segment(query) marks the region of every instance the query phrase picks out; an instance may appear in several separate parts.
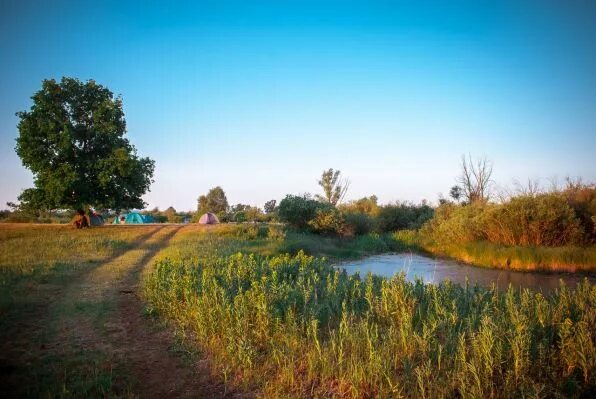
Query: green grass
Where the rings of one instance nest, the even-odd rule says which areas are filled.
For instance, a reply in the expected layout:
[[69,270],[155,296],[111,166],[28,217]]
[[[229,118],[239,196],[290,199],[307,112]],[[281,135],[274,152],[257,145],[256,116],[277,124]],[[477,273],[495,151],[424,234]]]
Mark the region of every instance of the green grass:
[[256,390],[264,397],[327,397],[350,398],[383,397],[495,397],[579,397],[592,395],[596,387],[596,311],[596,288],[586,281],[573,290],[563,287],[548,297],[528,290],[510,289],[506,292],[444,283],[437,286],[407,282],[402,275],[391,279],[351,276],[332,268],[327,260],[309,256],[300,250],[333,258],[351,257],[415,244],[415,238],[406,232],[391,236],[371,236],[349,241],[289,233],[285,236],[258,234],[243,227],[222,226],[218,228],[189,230],[179,235],[161,255],[154,271],[146,277],[144,293],[149,313],[161,315],[179,329],[179,335],[193,337],[187,342],[211,354],[216,372],[233,384]]

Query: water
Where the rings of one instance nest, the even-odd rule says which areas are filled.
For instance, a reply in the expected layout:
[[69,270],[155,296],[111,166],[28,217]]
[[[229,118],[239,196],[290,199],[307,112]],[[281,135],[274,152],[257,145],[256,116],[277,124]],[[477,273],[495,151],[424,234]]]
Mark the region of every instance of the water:
[[528,288],[546,293],[550,292],[559,287],[559,281],[563,280],[567,286],[575,287],[577,283],[587,277],[592,284],[596,284],[596,274],[586,275],[581,274],[559,273],[520,272],[506,270],[494,269],[471,266],[454,261],[430,258],[425,256],[412,254],[384,254],[365,258],[357,261],[344,262],[336,266],[343,268],[350,274],[358,272],[363,276],[370,272],[379,276],[391,277],[397,273],[404,272],[408,281],[414,281],[417,277],[428,283],[439,283],[444,280],[449,280],[455,283],[464,284],[467,278],[472,285],[477,284],[482,286],[489,287],[495,282],[499,288],[507,288],[510,284],[514,287]]

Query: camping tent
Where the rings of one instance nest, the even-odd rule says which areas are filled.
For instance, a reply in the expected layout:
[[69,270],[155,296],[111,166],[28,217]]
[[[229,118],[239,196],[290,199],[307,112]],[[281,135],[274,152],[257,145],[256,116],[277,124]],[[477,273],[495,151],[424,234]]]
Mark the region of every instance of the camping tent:
[[143,215],[137,212],[131,212],[125,215],[116,216],[112,224],[137,224],[152,223],[154,218],[150,215]]
[[209,212],[202,215],[199,220],[199,224],[207,225],[208,224],[216,224],[220,223],[216,215],[212,213]]
[[102,216],[98,214],[94,214],[90,216],[89,215],[89,219],[91,226],[100,226],[104,224],[104,220]]
[[145,220],[141,214],[136,212],[131,212],[126,215],[125,220],[125,224],[141,224],[146,223]]
[[143,218],[143,223],[154,223],[155,221],[152,215],[146,214],[141,214],[142,220]]

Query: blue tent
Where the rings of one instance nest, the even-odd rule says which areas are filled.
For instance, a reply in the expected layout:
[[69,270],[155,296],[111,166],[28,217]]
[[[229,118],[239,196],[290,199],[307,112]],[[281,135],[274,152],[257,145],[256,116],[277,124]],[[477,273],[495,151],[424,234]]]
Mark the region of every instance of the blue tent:
[[126,214],[125,223],[128,224],[141,224],[145,223],[145,222],[142,215],[138,213],[134,212],[133,212]]
[[153,223],[154,221],[152,215],[143,215],[137,212],[131,212],[125,215],[116,216],[112,224],[136,224]]

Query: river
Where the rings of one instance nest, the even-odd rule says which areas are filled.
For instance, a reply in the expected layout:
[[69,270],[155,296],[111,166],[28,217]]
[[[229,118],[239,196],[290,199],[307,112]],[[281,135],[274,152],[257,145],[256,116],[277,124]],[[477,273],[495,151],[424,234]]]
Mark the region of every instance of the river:
[[551,292],[558,288],[561,280],[570,287],[575,287],[577,283],[587,277],[592,284],[596,284],[596,274],[587,275],[583,274],[562,273],[526,272],[471,266],[451,260],[437,259],[416,254],[403,254],[391,254],[377,255],[354,261],[343,262],[336,266],[346,270],[349,275],[358,272],[363,276],[370,272],[379,276],[391,277],[397,273],[405,272],[406,280],[413,281],[418,277],[426,283],[439,283],[444,280],[449,280],[455,283],[464,284],[467,279],[472,285],[477,284],[482,286],[489,287],[494,283],[500,288],[504,289],[511,285],[516,288],[528,288],[546,293]]

